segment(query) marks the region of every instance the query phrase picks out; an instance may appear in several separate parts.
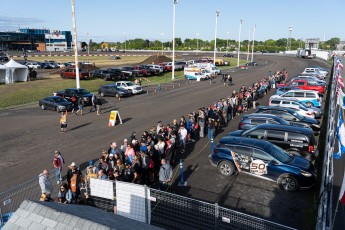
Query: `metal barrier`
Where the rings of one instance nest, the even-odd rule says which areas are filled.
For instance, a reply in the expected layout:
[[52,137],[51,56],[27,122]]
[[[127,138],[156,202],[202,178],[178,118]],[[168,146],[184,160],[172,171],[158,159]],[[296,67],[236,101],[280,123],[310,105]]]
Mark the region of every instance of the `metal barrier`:
[[319,198],[318,209],[316,224],[316,229],[319,230],[330,228],[332,224],[332,204],[333,182],[333,156],[335,139],[335,135],[337,116],[338,107],[336,103],[336,85],[336,72],[335,67],[336,57],[334,57],[333,63],[333,67],[330,76],[330,82],[328,92],[328,116],[327,124],[325,146],[323,161],[320,192]]
[[[40,188],[38,176],[24,183],[14,187],[4,192],[0,193],[0,216],[4,215],[7,213],[15,212],[19,207],[21,203],[25,200],[39,200],[41,195],[41,188]],[[56,197],[59,190],[60,185],[57,185],[56,180],[55,173],[55,169],[50,171],[50,179],[52,183],[53,187],[53,192],[52,197],[55,197],[54,194],[56,194]]]

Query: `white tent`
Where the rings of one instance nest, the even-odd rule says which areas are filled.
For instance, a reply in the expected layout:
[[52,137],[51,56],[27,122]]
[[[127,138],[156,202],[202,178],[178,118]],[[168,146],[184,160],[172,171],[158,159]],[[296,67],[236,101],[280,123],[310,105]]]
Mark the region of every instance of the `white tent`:
[[0,65],[0,83],[4,83],[9,84],[13,83],[17,81],[27,81],[28,71],[28,67],[24,65],[22,65],[11,59],[9,62],[3,65]]

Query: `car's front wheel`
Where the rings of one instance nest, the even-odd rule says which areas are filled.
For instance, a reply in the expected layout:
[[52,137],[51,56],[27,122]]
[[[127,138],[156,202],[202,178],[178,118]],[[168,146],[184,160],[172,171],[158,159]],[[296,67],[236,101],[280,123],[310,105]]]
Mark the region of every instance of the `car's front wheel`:
[[298,190],[299,188],[299,183],[297,179],[293,176],[288,174],[282,174],[278,179],[278,183],[281,189],[288,192],[294,192]]
[[231,162],[229,161],[223,161],[218,164],[218,169],[219,173],[225,176],[231,176],[234,172],[234,168]]

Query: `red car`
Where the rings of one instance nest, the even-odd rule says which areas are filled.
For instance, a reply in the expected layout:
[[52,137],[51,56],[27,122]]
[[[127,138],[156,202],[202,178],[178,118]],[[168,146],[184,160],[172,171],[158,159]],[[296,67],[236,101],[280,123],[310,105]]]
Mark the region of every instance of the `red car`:
[[311,90],[318,91],[319,94],[323,94],[325,91],[325,86],[323,85],[319,85],[307,82],[309,81],[307,80],[301,80],[295,79],[297,80],[293,80],[293,81],[286,84],[279,84],[278,83],[277,88],[281,86],[294,86],[299,88],[303,90]]
[[[60,75],[63,78],[71,79],[75,79],[76,77],[76,72],[75,68],[71,68],[67,69],[61,72]],[[79,72],[79,78],[81,79],[85,79],[85,80],[89,78],[89,72],[80,69]]]

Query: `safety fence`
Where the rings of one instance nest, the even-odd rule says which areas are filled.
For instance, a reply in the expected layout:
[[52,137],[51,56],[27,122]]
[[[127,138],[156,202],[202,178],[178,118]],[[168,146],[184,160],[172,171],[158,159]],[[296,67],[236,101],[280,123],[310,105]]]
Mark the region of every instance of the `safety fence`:
[[333,172],[333,158],[334,148],[336,129],[337,113],[338,109],[337,103],[337,94],[336,89],[337,85],[336,80],[336,57],[334,57],[333,63],[333,67],[331,71],[326,101],[330,103],[325,105],[325,114],[328,114],[327,119],[323,122],[327,123],[326,130],[325,145],[322,168],[320,192],[319,198],[317,218],[316,221],[316,230],[329,229],[332,224],[332,214]]

